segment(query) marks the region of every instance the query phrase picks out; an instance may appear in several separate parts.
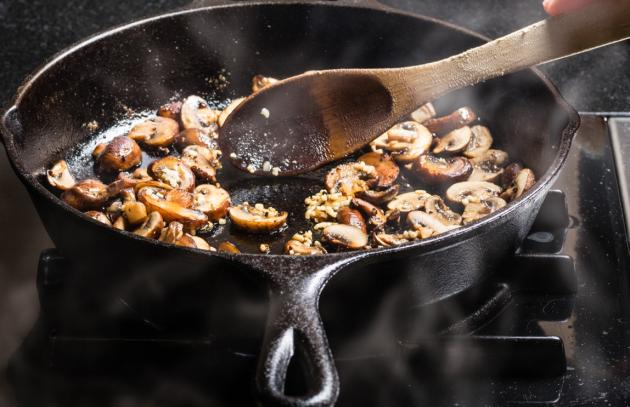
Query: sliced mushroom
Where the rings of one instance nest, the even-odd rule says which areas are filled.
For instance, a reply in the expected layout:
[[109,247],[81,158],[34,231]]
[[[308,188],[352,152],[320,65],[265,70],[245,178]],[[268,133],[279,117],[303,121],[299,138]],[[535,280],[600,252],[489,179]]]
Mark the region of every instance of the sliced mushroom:
[[181,112],[182,106],[182,101],[173,101],[161,106],[158,111],[158,116],[168,118],[174,120],[178,120]]
[[257,92],[266,87],[278,82],[278,79],[277,79],[270,77],[266,77],[262,75],[257,75],[252,78],[252,91],[253,93]]
[[173,143],[179,131],[179,126],[176,120],[164,117],[157,116],[140,123],[134,126],[129,133],[128,137],[151,148],[166,147]]
[[466,126],[456,129],[439,138],[433,150],[433,154],[439,154],[444,152],[451,153],[457,153],[463,151],[468,145],[471,139],[472,133],[470,127]]
[[203,227],[208,221],[208,217],[202,212],[192,209],[187,208],[175,202],[169,201],[166,198],[167,190],[154,187],[144,187],[137,192],[139,201],[145,204],[148,212],[159,212],[166,222],[176,221],[193,228]]
[[188,129],[184,130],[178,134],[175,140],[177,147],[181,150],[191,145],[195,145],[205,147],[212,150],[215,149],[219,149],[216,140],[218,136],[217,130],[219,128],[215,125],[209,127],[206,129]]
[[87,179],[77,183],[71,188],[65,191],[61,196],[61,197],[66,203],[75,208],[81,210],[98,209],[103,206],[109,197],[107,186],[98,180],[92,179]]
[[353,198],[351,202],[352,206],[357,208],[367,217],[369,225],[373,228],[378,229],[383,227],[387,221],[387,218],[384,212],[379,208],[366,201],[357,198]]
[[127,224],[125,218],[122,216],[118,216],[114,222],[113,221],[112,227],[119,230],[123,230],[123,231],[127,229]]
[[108,144],[106,143],[100,143],[93,149],[92,156],[95,159],[93,160],[98,160],[105,150]]
[[179,159],[173,156],[168,156],[155,161],[149,166],[149,173],[157,180],[165,183],[169,185],[173,188],[191,191],[194,189],[195,183],[195,177],[191,169]]
[[218,251],[224,253],[237,254],[241,253],[240,249],[234,244],[232,242],[226,241],[221,243],[220,243],[218,247]]
[[86,215],[96,220],[109,226],[112,226],[111,222],[107,216],[103,213],[99,211],[89,211],[84,213],[86,214]]
[[320,245],[313,245],[309,246],[302,242],[292,239],[285,244],[284,251],[287,254],[299,256],[304,256],[319,255],[326,254],[326,250]]
[[446,225],[459,225],[462,221],[462,217],[457,213],[453,211],[445,204],[443,200],[440,196],[435,195],[429,198],[428,198],[425,204],[425,211],[429,214],[435,217],[441,222]]
[[165,198],[167,201],[176,203],[183,207],[187,208],[191,208],[194,203],[194,194],[184,190],[178,189],[173,189],[165,192]]
[[431,185],[459,182],[467,179],[473,171],[473,167],[469,160],[464,157],[438,157],[427,154],[421,156],[414,164],[412,168],[412,173],[423,183]]
[[425,121],[424,124],[429,130],[432,133],[439,135],[448,133],[454,130],[472,123],[477,119],[477,116],[471,108],[467,107],[463,107],[458,109],[449,115],[435,118]]
[[328,191],[332,193],[339,192],[346,196],[351,196],[360,191],[368,190],[378,182],[378,175],[375,168],[362,162],[339,165],[333,169],[325,176],[325,185]]
[[162,229],[160,235],[159,240],[166,243],[170,243],[174,244],[180,239],[184,236],[184,225],[178,222],[170,222],[167,227]]
[[525,168],[519,172],[508,189],[500,196],[507,201],[511,201],[515,200],[519,198],[534,185],[536,181],[535,176],[532,170]]
[[408,212],[424,208],[426,200],[432,195],[423,190],[417,190],[415,191],[406,193],[399,195],[392,201],[386,207],[391,211],[398,211],[402,213]]
[[381,246],[387,247],[401,245],[410,241],[406,239],[397,234],[390,234],[382,232],[380,233],[375,233],[373,236],[375,241]]
[[471,126],[472,136],[470,141],[463,154],[467,157],[472,158],[478,157],[482,155],[488,151],[491,147],[493,143],[493,139],[489,130],[487,127],[481,125]]
[[211,150],[205,147],[196,145],[192,145],[185,148],[182,152],[181,158],[182,162],[190,168],[199,179],[209,182],[216,182],[216,169],[221,168],[220,159],[221,154],[219,150]]
[[471,159],[473,166],[473,170],[468,180],[471,181],[484,181],[493,182],[498,181],[503,172],[503,167],[508,159],[508,154],[502,150],[490,149],[483,154],[475,158]]
[[50,185],[55,188],[59,190],[65,191],[73,187],[76,183],[75,179],[71,174],[69,170],[68,166],[65,160],[61,160],[51,167],[47,172],[47,178]]
[[106,171],[115,172],[126,171],[141,164],[142,160],[142,151],[136,142],[128,137],[124,136],[118,136],[113,139],[105,148],[99,156],[98,161],[100,168]]
[[146,220],[148,215],[146,207],[143,203],[139,202],[134,202],[130,201],[122,204],[123,215],[126,220],[128,224],[133,225],[141,224]]
[[375,186],[377,188],[386,188],[392,186],[398,178],[400,171],[399,167],[389,155],[386,155],[375,152],[371,152],[365,154],[358,158],[358,161],[363,162],[368,165],[373,166],[376,170],[378,180]]
[[181,121],[184,129],[205,129],[216,123],[221,111],[211,108],[205,100],[198,96],[193,95],[186,98],[181,108]]
[[261,204],[257,204],[252,206],[247,203],[245,203],[229,208],[229,214],[231,219],[235,226],[253,233],[269,233],[280,229],[285,225],[288,216],[288,212],[279,212],[273,208],[266,208]]
[[232,101],[221,113],[218,119],[218,123],[219,127],[223,126],[228,117],[245,99],[244,96],[243,98],[239,98]]
[[[191,247],[196,248],[202,250],[212,251],[216,251],[206,240],[198,236],[194,236],[189,234],[185,234],[183,238],[179,240],[176,244],[182,246],[183,241],[187,242],[186,243],[186,247]],[[192,242],[192,246],[190,242]]]
[[500,180],[500,184],[503,188],[508,189],[518,174],[523,168],[519,163],[512,163],[505,168]]
[[365,247],[368,243],[368,235],[358,228],[353,226],[340,224],[336,224],[327,227],[323,231],[322,237],[324,241],[333,245],[352,250],[356,250]]
[[218,220],[225,217],[228,213],[229,208],[231,204],[230,197],[227,191],[214,185],[204,184],[198,186],[194,191],[193,208],[206,214],[211,221]]
[[466,205],[471,202],[480,202],[494,196],[498,196],[502,190],[498,185],[488,182],[479,181],[475,182],[469,181],[454,184],[446,190],[446,195],[449,201]]
[[367,233],[367,226],[365,220],[362,215],[358,210],[347,207],[343,207],[338,211],[337,220],[339,223],[356,227],[363,231],[365,233]]
[[364,191],[360,191],[356,193],[356,197],[362,199],[371,203],[375,205],[383,205],[393,200],[397,195],[399,191],[400,187],[399,185],[394,185],[386,189],[377,191],[371,190]]
[[373,151],[378,152],[386,151],[390,152],[395,160],[401,162],[410,162],[428,151],[433,141],[433,137],[426,127],[414,121],[408,121],[396,125],[385,133],[374,140],[370,144]]
[[455,225],[444,225],[437,216],[421,211],[413,211],[409,213],[407,218],[410,225],[416,230],[420,232],[422,238],[427,238],[435,235],[444,233],[459,227]]
[[133,188],[141,184],[149,182],[155,182],[148,174],[144,168],[139,168],[131,174],[125,172],[119,173],[119,174],[116,180],[108,185],[108,192],[111,198],[119,195],[123,191],[129,188]]
[[135,234],[141,236],[148,238],[156,238],[164,227],[164,221],[162,217],[159,212],[151,212],[145,222],[139,228],[134,231]]
[[503,199],[498,197],[491,197],[480,202],[472,202],[465,206],[464,211],[462,215],[463,223],[468,224],[478,220],[506,206],[507,202]]
[[435,117],[436,113],[435,109],[432,103],[427,103],[418,109],[411,113],[411,118],[415,121],[419,123],[423,123],[432,118]]

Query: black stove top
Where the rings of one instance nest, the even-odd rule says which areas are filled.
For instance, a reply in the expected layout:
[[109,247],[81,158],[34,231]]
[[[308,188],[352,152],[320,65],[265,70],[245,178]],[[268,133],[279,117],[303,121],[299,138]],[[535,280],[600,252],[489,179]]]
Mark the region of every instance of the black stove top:
[[[593,406],[630,404],[630,339],[628,327],[630,304],[628,277],[630,261],[622,207],[607,122],[602,117],[586,116],[556,190],[550,193],[533,228],[522,247],[492,280],[448,300],[431,304],[410,304],[401,290],[388,289],[382,273],[373,278],[367,273],[362,287],[354,287],[352,296],[338,294],[345,289],[332,283],[321,299],[321,311],[342,381],[339,406],[480,405],[522,405]],[[42,312],[34,329],[11,360],[7,376],[20,405],[254,405],[251,387],[266,308],[261,302],[246,302],[248,321],[241,321],[238,338],[205,329],[203,309],[161,318],[137,308],[125,298],[115,298],[105,307],[89,302],[90,294],[72,286],[73,274],[82,272],[52,250],[42,253],[38,273],[38,289]],[[298,392],[302,385],[299,370],[290,368],[289,390]],[[628,139],[614,130],[615,144]]]

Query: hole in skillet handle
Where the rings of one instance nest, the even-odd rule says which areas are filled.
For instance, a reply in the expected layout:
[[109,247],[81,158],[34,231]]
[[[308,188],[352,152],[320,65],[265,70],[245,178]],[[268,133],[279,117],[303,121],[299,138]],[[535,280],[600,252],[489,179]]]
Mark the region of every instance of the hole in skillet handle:
[[22,140],[23,130],[22,124],[19,117],[19,112],[17,106],[12,106],[3,114],[2,119],[2,125],[3,129],[1,138],[4,145],[7,147],[13,144],[20,144]]

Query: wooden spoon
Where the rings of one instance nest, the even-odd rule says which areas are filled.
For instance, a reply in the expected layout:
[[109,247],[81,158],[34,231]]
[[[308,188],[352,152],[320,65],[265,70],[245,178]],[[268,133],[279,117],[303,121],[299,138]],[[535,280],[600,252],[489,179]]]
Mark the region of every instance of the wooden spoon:
[[348,155],[368,143],[418,107],[451,91],[529,67],[582,52],[630,37],[630,0],[602,0],[577,12],[544,20],[481,46],[444,60],[412,67],[389,69],[342,69],[313,71],[281,81],[250,96],[234,110],[220,130],[220,147],[238,168],[260,175],[269,175],[269,168],[277,167],[274,173],[289,175],[305,172]]

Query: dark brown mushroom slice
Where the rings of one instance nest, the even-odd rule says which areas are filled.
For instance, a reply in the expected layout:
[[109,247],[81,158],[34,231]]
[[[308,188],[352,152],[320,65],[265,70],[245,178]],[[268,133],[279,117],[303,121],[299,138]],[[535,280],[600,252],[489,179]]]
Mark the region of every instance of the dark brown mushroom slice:
[[111,226],[112,226],[112,224],[108,217],[103,213],[99,211],[89,211],[84,214],[106,225]]
[[228,213],[229,208],[231,204],[229,193],[225,190],[216,186],[207,184],[204,184],[197,187],[194,192],[193,208],[206,214],[211,221],[215,221],[224,218]]
[[69,170],[68,166],[65,160],[61,160],[53,165],[47,172],[47,179],[50,185],[58,190],[65,191],[73,187],[76,183],[75,179],[71,174]]
[[220,243],[218,247],[218,251],[222,253],[239,254],[242,252],[240,250],[234,243],[227,241]]
[[326,250],[322,246],[316,245],[309,246],[299,241],[291,239],[286,243],[284,247],[284,251],[286,254],[300,256],[306,256],[319,255],[326,254]]
[[417,179],[423,183],[431,185],[435,185],[458,182],[468,179],[473,170],[473,166],[467,158],[459,156],[453,157],[439,157],[427,154],[420,157],[414,164],[412,168],[412,173]]
[[133,140],[125,136],[118,136],[113,139],[104,149],[98,158],[98,164],[103,171],[114,172],[127,171],[141,164],[142,160],[142,152],[138,144]]
[[382,228],[388,220],[383,210],[362,199],[353,198],[351,202],[351,206],[358,208],[365,216],[368,220],[368,224],[372,227],[370,228],[378,229]]
[[164,221],[162,217],[159,212],[151,212],[145,222],[137,229],[133,233],[140,236],[147,238],[157,238],[165,225]]
[[463,107],[458,109],[449,115],[430,119],[423,123],[428,129],[432,133],[439,135],[445,134],[459,128],[470,124],[477,120],[477,116],[471,108],[467,107]]
[[177,121],[166,117],[157,116],[135,125],[128,134],[128,137],[148,147],[153,148],[166,147],[172,144],[179,132],[179,125]]
[[500,181],[500,185],[505,189],[509,188],[512,183],[518,174],[523,168],[521,164],[517,163],[512,163],[506,167],[505,167],[504,171],[501,176]]
[[404,213],[424,208],[426,201],[426,199],[432,196],[423,190],[418,190],[398,195],[395,199],[388,203],[387,208],[391,211],[398,211]]
[[272,77],[268,77],[261,75],[255,75],[252,79],[252,92],[255,93],[266,87],[267,87],[277,82],[279,80]]
[[325,242],[345,249],[356,250],[363,248],[368,244],[368,235],[358,228],[353,226],[340,224],[335,224],[325,228],[322,233],[322,238]]
[[362,214],[358,210],[347,207],[343,207],[338,211],[337,220],[339,223],[356,227],[363,231],[365,233],[367,233],[367,226]]
[[368,190],[378,182],[378,175],[375,168],[362,162],[354,163],[342,164],[334,168],[327,173],[324,182],[328,191],[333,193],[340,192],[344,195],[351,196],[360,191]]
[[77,183],[71,188],[65,191],[61,196],[62,200],[71,206],[82,211],[101,208],[109,198],[107,186],[98,180],[92,179],[87,179]]
[[432,118],[436,116],[436,112],[433,104],[429,102],[419,108],[411,113],[411,118],[415,121],[421,124]]
[[218,119],[218,123],[219,127],[223,126],[223,125],[227,119],[227,118],[245,99],[244,97],[233,100],[223,111],[222,111]]
[[370,152],[359,157],[358,160],[375,168],[377,174],[378,180],[374,188],[386,188],[392,186],[396,181],[400,173],[400,169],[394,160],[389,155],[381,154],[377,152]]
[[503,167],[507,162],[509,157],[505,151],[493,149],[490,149],[483,154],[470,160],[473,165],[473,170],[468,179],[470,181],[476,181],[497,182],[500,178],[503,172]]
[[157,114],[158,116],[168,118],[173,120],[177,120],[179,119],[182,107],[182,101],[173,101],[166,104],[162,105],[159,109]]
[[465,126],[457,129],[453,130],[445,135],[437,138],[437,142],[435,146],[432,150],[434,154],[448,153],[453,154],[458,153],[466,149],[472,137],[472,132],[469,126]]
[[221,113],[219,110],[211,108],[204,99],[196,95],[192,95],[185,99],[181,108],[180,118],[184,129],[205,129],[215,124],[218,120]]
[[462,216],[455,212],[450,208],[446,204],[440,196],[435,195],[426,200],[425,207],[425,212],[435,217],[445,225],[460,225],[462,221]]
[[375,191],[376,190],[359,191],[354,195],[359,198],[369,202],[375,205],[381,206],[391,201],[396,198],[400,189],[400,185],[394,185],[386,189]]
[[464,206],[471,202],[480,202],[494,196],[498,196],[501,192],[502,188],[495,184],[488,182],[479,181],[475,182],[469,181],[455,183],[447,189],[446,196],[448,200],[454,203],[462,203]]
[[172,156],[168,156],[152,162],[148,168],[148,169],[151,176],[159,181],[167,184],[176,189],[181,189],[191,191],[195,188],[195,176],[191,169],[181,160],[179,158]]
[[209,149],[218,149],[218,145],[216,140],[218,137],[218,127],[214,125],[204,129],[193,128],[184,130],[177,135],[175,142],[180,151],[191,145],[195,145],[205,147]]
[[185,148],[182,152],[181,159],[183,163],[187,165],[200,180],[213,183],[216,182],[216,166],[220,166],[219,160],[214,158],[213,152],[206,147],[197,145],[192,145]]
[[493,139],[489,130],[487,127],[481,125],[477,125],[471,127],[472,136],[468,145],[463,153],[467,158],[473,158],[478,157],[486,153],[491,147],[493,143]]
[[262,204],[250,205],[245,203],[229,208],[229,214],[233,224],[239,228],[252,233],[268,233],[276,231],[285,226],[288,215],[288,212],[279,212],[273,208],[265,208]]
[[519,198],[527,191],[533,187],[536,181],[535,176],[532,170],[525,168],[520,171],[514,179],[512,183],[501,195],[502,198],[507,201],[513,201]]
[[185,207],[176,202],[168,201],[166,198],[167,190],[154,187],[143,187],[137,193],[139,201],[145,204],[148,212],[159,212],[166,222],[176,221],[192,228],[198,228],[204,226],[208,221],[208,217],[203,213],[199,211]]
[[507,204],[505,200],[499,197],[490,197],[480,202],[473,202],[466,205],[464,211],[462,215],[463,223],[468,224],[481,219],[498,210],[506,206]]

